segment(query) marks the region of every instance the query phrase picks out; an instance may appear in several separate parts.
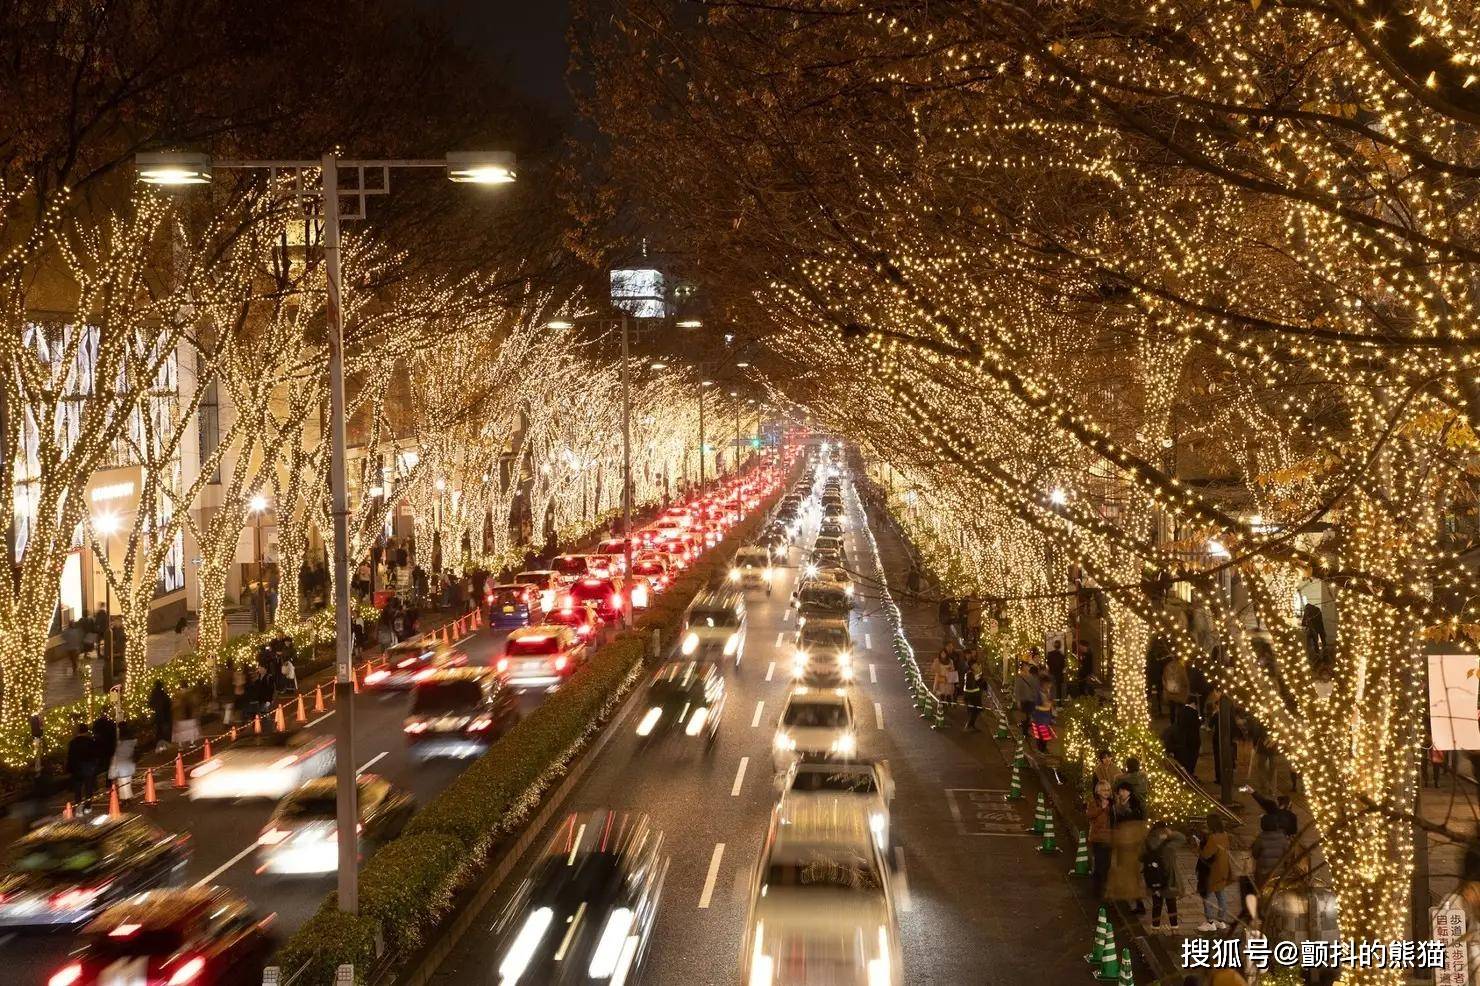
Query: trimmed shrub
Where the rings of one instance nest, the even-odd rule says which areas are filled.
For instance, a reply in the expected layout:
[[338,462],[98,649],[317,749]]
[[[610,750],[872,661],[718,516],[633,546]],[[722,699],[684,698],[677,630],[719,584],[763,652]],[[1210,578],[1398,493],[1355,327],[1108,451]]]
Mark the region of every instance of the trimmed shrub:
[[333,983],[337,965],[354,964],[357,981],[363,983],[376,961],[376,921],[363,915],[350,915],[337,910],[337,895],[331,895],[322,907],[281,947],[273,962],[282,968],[284,979],[294,975],[306,964],[307,968],[295,981],[307,984]]
[[360,916],[380,921],[388,949],[410,950],[420,946],[426,930],[436,924],[450,908],[455,877],[465,859],[464,845],[454,838],[433,834],[417,834],[398,838],[388,843],[370,858],[361,873]]

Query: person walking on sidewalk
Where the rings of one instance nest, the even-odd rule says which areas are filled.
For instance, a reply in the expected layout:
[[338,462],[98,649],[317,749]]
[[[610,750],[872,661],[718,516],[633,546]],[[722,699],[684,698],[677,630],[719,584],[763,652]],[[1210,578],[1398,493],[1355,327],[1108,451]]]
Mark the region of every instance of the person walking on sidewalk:
[[120,801],[125,804],[132,800],[133,796],[132,782],[136,767],[135,758],[136,739],[133,724],[125,720],[118,727],[118,738],[108,770],[108,778],[112,783],[117,785]]
[[1230,841],[1221,817],[1211,814],[1208,819],[1209,832],[1203,837],[1198,855],[1198,892],[1202,896],[1205,922],[1197,929],[1203,932],[1226,930],[1233,920],[1237,883],[1229,851]]
[[1142,770],[1138,757],[1128,757],[1124,762],[1124,771],[1116,779],[1116,785],[1123,783],[1129,786],[1135,796],[1137,803],[1144,808],[1149,804],[1149,776]]
[[1250,852],[1252,859],[1254,873],[1253,877],[1256,890],[1262,891],[1278,870],[1288,851],[1291,843],[1290,836],[1280,829],[1280,820],[1273,814],[1265,814],[1260,821],[1261,830],[1252,843]]
[[1051,677],[1045,673],[1039,676],[1039,699],[1031,712],[1031,732],[1041,754],[1047,752],[1049,742],[1055,738],[1054,687]]
[[1087,640],[1079,640],[1076,646],[1075,696],[1087,697],[1093,693],[1095,677],[1095,658]]
[[156,679],[148,696],[148,704],[151,710],[156,739],[160,743],[169,742],[171,736],[172,710],[170,698],[161,679]]
[[932,682],[932,693],[943,703],[951,701],[956,691],[959,676],[947,650],[942,649],[934,662]]
[[1170,930],[1175,931],[1179,929],[1178,898],[1186,892],[1186,886],[1177,865],[1177,853],[1187,845],[1187,837],[1164,821],[1158,821],[1152,827],[1146,838],[1143,872],[1152,901],[1152,931],[1160,930],[1162,913],[1165,908]]
[[1014,681],[1014,701],[1021,715],[1020,730],[1024,739],[1028,739],[1033,711],[1039,701],[1039,688],[1036,671],[1028,662],[1022,661],[1019,665],[1018,674]]
[[1101,748],[1096,752],[1096,765],[1094,769],[1094,779],[1096,783],[1103,781],[1107,794],[1113,787],[1119,773],[1110,750]]
[[1135,913],[1143,915],[1148,894],[1142,871],[1142,857],[1147,834],[1147,825],[1143,806],[1138,801],[1129,784],[1122,781],[1115,786],[1111,810],[1111,858],[1108,878],[1105,889],[1105,900],[1130,903]]
[[1261,826],[1264,818],[1273,818],[1277,828],[1292,839],[1297,836],[1299,829],[1298,818],[1290,807],[1291,800],[1288,795],[1280,795],[1273,800],[1253,791],[1252,796],[1264,813],[1261,819]]
[[1091,855],[1093,894],[1098,899],[1103,895],[1109,872],[1111,857],[1111,784],[1106,780],[1096,780],[1086,807],[1088,824],[1087,841]]
[[68,773],[71,778],[74,802],[82,805],[95,794],[98,771],[98,748],[85,721],[76,725],[73,738],[68,743],[66,762]]
[[1065,673],[1067,661],[1067,656],[1062,648],[1062,641],[1056,640],[1046,656],[1046,665],[1053,682],[1054,691],[1053,696],[1056,701],[1061,701],[1065,696]]
[[983,672],[979,662],[973,662],[967,669],[963,685],[963,696],[967,709],[966,731],[980,731],[976,723],[982,709]]

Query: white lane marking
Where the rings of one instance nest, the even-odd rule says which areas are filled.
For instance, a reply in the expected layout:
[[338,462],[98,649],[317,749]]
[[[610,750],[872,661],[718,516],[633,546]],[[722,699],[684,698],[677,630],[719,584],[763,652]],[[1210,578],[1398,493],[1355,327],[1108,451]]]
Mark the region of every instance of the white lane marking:
[[757,702],[756,708],[752,718],[751,727],[754,728],[758,726],[760,722],[763,713],[765,702],[762,700]]
[[334,710],[331,710],[305,724],[304,728],[311,728],[322,722],[334,714]]
[[252,852],[257,847],[254,842],[197,882],[194,886],[198,887],[208,885],[214,882],[216,878],[239,862]]
[[698,905],[702,909],[706,909],[710,906],[720,865],[722,860],[725,848],[725,843],[717,843],[713,852],[707,875]]
[[731,796],[734,797],[739,795],[749,761],[749,757],[741,757],[736,776],[732,786]]
[[894,857],[897,873],[897,899],[902,912],[907,913],[912,910],[912,899],[910,893],[905,857],[901,846],[896,846],[894,850]]
[[865,632],[864,637],[865,649],[872,649],[871,637],[869,633]]
[[776,646],[781,646],[784,639],[785,631],[779,631],[776,638]]
[[771,681],[774,673],[776,664],[774,661],[769,663],[765,676],[765,681]]
[[881,704],[878,702],[873,702],[876,724],[877,728],[881,730],[884,728],[884,724],[882,708]]
[[870,663],[869,668],[870,683],[877,684],[876,666]]
[[375,764],[388,755],[388,751],[383,751],[370,759],[358,769],[357,774],[362,774],[371,768]]

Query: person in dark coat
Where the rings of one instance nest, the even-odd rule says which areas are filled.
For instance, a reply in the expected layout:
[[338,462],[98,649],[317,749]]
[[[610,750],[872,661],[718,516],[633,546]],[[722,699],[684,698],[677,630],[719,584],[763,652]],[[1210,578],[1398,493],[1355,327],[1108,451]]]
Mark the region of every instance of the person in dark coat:
[[1293,839],[1297,836],[1299,829],[1298,818],[1290,807],[1290,796],[1282,794],[1271,800],[1255,791],[1251,795],[1265,813],[1261,818],[1261,828],[1264,818],[1271,818],[1277,829]]
[[162,743],[168,741],[172,734],[172,707],[170,698],[161,679],[156,679],[148,696],[148,703],[151,710],[157,741]]
[[1261,830],[1259,835],[1254,839],[1250,849],[1250,854],[1253,864],[1255,886],[1262,890],[1276,874],[1291,844],[1291,838],[1280,829],[1278,820],[1270,813],[1261,817]]
[[106,707],[92,723],[91,731],[97,754],[98,770],[106,769],[113,757],[118,739],[118,727]]
[[1171,742],[1170,751],[1173,757],[1191,777],[1195,777],[1197,764],[1200,756],[1201,738],[1201,718],[1195,705],[1189,700],[1179,707],[1174,707],[1174,718],[1169,730]]
[[1091,694],[1093,687],[1092,680],[1095,674],[1095,658],[1088,642],[1081,639],[1077,644],[1077,661],[1075,681],[1075,694],[1079,696],[1087,696]]
[[86,723],[78,723],[73,737],[69,742],[67,750],[67,769],[72,782],[73,800],[80,803],[92,797],[96,791],[97,777],[100,767],[97,747]]
[[1061,641],[1055,640],[1052,647],[1046,656],[1047,669],[1053,681],[1053,696],[1055,700],[1062,700],[1065,696],[1065,675],[1067,656],[1063,650]]

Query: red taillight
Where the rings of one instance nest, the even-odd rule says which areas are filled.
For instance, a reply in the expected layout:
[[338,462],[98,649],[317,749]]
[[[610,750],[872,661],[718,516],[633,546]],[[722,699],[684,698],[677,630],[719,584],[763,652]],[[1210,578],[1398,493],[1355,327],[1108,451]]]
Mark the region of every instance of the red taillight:
[[205,962],[203,956],[195,955],[186,960],[173,972],[168,981],[168,986],[182,986],[195,981],[204,968]]
[[48,986],[71,986],[81,978],[83,970],[81,964],[77,962],[73,962],[52,975],[48,981]]
[[90,903],[106,889],[107,883],[94,887],[83,887],[70,889],[53,894],[50,899],[52,906],[59,910],[69,910],[85,906]]

